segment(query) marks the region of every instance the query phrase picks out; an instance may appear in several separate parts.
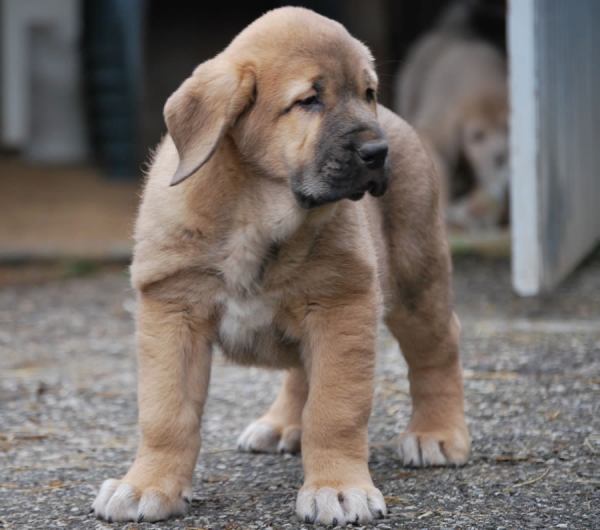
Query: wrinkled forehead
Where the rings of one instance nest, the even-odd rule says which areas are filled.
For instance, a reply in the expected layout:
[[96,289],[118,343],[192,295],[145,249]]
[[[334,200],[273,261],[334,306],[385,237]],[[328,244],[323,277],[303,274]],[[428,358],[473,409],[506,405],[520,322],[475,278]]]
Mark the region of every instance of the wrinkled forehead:
[[367,63],[344,64],[344,62],[330,57],[323,57],[318,60],[303,59],[295,60],[286,59],[274,68],[270,68],[262,73],[267,77],[278,77],[290,84],[299,84],[303,82],[316,82],[315,90],[323,91],[327,89],[340,88],[344,85],[372,86],[376,89],[377,83],[377,76],[372,67]]
[[289,97],[313,90],[321,94],[328,94],[332,93],[354,95],[362,93],[366,88],[376,89],[378,81],[370,55],[359,49],[351,49],[333,46],[322,46],[318,48],[297,50],[297,53],[279,54],[272,56],[271,60],[261,65],[257,65],[257,77],[258,87],[279,92]]
[[293,80],[304,81],[311,83],[320,78],[327,88],[340,88],[341,83],[350,81],[358,85],[376,87],[377,83],[373,58],[368,48],[361,42],[351,36],[344,27],[338,23],[302,9],[286,8],[271,12],[255,22],[244,31],[232,42],[227,51],[235,57],[239,66],[251,65],[260,83],[261,79],[268,79],[269,83],[277,79],[288,84]]

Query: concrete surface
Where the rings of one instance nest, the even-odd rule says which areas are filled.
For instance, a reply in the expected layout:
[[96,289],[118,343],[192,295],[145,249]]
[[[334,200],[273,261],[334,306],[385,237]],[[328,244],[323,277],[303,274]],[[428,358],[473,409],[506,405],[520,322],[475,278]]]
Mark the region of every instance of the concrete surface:
[[[112,271],[89,278],[53,280],[38,275],[39,281],[0,288],[0,528],[21,529],[79,528],[164,529],[307,528],[294,517],[294,500],[303,479],[300,458],[236,453],[236,437],[249,422],[263,412],[275,394],[280,375],[264,370],[238,368],[217,357],[203,426],[204,444],[196,471],[193,503],[187,517],[156,524],[106,524],[87,513],[102,479],[123,475],[133,458],[137,442],[135,372],[132,312],[135,303],[125,274]],[[375,483],[386,496],[390,514],[376,528],[455,529],[600,528],[600,256],[590,260],[552,296],[523,300],[511,294],[508,261],[461,258],[455,261],[456,308],[462,319],[467,414],[474,445],[468,466],[458,469],[404,469],[396,461],[394,439],[409,419],[410,409],[405,363],[386,331],[381,333],[374,412],[370,424],[370,467]]]

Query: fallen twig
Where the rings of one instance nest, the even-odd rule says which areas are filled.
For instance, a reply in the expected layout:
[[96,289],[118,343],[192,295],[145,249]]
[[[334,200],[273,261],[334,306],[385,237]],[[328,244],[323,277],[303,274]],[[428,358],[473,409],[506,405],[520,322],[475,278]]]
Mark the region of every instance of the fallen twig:
[[386,503],[387,503],[408,504],[412,502],[411,499],[393,496],[385,496],[384,499]]
[[505,490],[509,490],[515,488],[517,488],[532,484],[544,478],[549,472],[550,468],[546,468],[546,469],[539,477],[520,483],[505,488]]
[[226,452],[232,452],[237,451],[237,448],[222,448],[224,449],[219,449],[201,452],[201,456],[204,455],[209,455],[221,453]]
[[597,453],[590,441],[590,437],[589,436],[584,439],[584,443],[589,450],[590,450],[592,454],[596,454]]
[[0,440],[11,442],[17,441],[40,440],[45,439],[57,433],[53,430],[48,430],[47,432],[37,433],[23,432],[21,431],[4,433],[0,433]]
[[493,460],[498,463],[510,462],[508,463],[516,462],[534,462],[541,463],[545,462],[544,460],[533,456],[520,456],[500,455]]
[[16,489],[15,491],[19,493],[36,493],[45,491],[49,491],[57,489],[61,489],[79,485],[85,483],[85,481],[74,482],[57,484],[36,488],[30,489]]
[[477,373],[473,372],[471,373],[467,373],[463,375],[464,379],[469,380],[513,380],[517,378],[519,374],[515,372],[481,372]]

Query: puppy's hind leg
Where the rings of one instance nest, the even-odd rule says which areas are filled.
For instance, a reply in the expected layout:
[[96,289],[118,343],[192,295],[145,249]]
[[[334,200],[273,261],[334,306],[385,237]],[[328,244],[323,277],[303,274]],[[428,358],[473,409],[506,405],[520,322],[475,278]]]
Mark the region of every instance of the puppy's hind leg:
[[308,394],[308,385],[304,368],[295,368],[290,370],[285,374],[282,386],[277,397],[266,414],[262,417],[248,426],[238,440],[238,447],[243,451],[276,453],[298,453],[300,449],[302,413]]
[[388,326],[398,341],[408,365],[408,374],[413,410],[407,430],[399,438],[399,455],[405,466],[461,465],[466,463],[471,446],[464,413],[462,371],[459,350],[460,323],[450,306],[450,270],[448,258],[440,253],[428,272],[421,271],[422,283],[412,278],[397,278],[398,291],[398,301],[386,319]]

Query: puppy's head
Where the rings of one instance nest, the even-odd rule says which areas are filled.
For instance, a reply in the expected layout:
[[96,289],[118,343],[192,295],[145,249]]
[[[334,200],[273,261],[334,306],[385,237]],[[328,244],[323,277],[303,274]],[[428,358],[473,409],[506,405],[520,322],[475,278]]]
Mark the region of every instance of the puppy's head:
[[347,198],[358,200],[367,192],[379,197],[386,190],[389,171],[387,139],[377,120],[376,90],[377,80],[371,55],[364,45],[350,36],[341,25],[306,9],[298,8],[281,8],[268,13],[246,28],[219,56],[200,65],[193,74],[169,99],[165,107],[165,120],[180,156],[180,163],[171,184],[177,184],[191,175],[212,157],[227,134],[233,140],[240,158],[262,176],[289,185],[300,206],[309,208]]
[[508,183],[509,176],[508,101],[506,91],[499,90],[483,94],[464,109],[462,121],[462,148],[466,158],[472,169],[478,184],[493,194],[501,195]]

